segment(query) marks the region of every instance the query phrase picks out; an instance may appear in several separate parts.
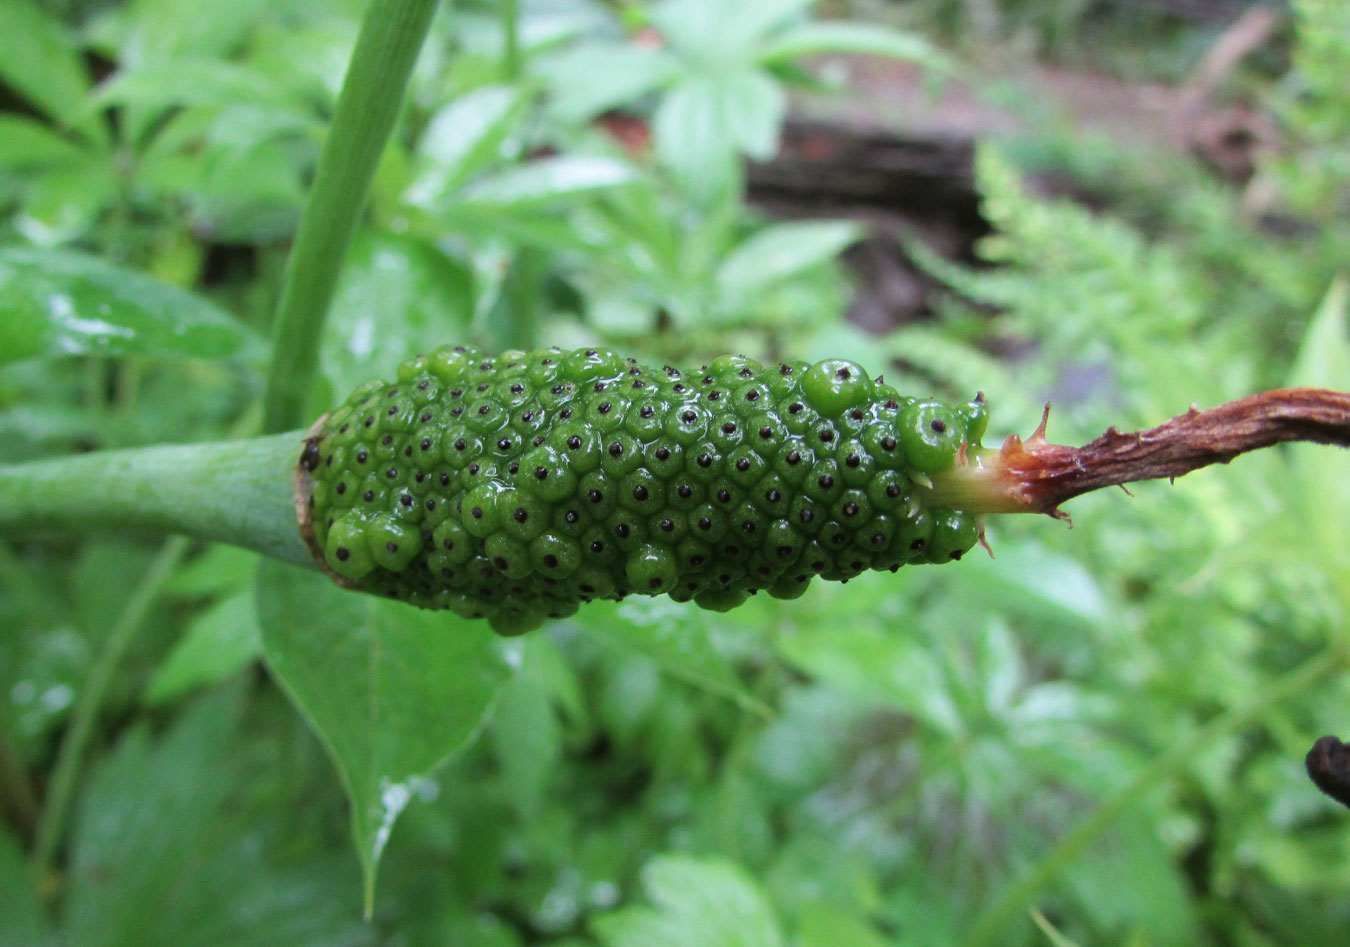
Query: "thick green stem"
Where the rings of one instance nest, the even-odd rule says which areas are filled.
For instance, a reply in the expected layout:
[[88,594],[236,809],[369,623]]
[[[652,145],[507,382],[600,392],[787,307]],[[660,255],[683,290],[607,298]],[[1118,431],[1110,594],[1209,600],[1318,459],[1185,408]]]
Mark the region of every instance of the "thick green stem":
[[103,648],[81,692],[59,750],[45,803],[37,829],[34,857],[41,878],[45,879],[51,872],[65,829],[81,766],[104,697],[125,653],[141,627],[162,586],[187,551],[189,543],[185,538],[175,537],[166,541],[109,632]]
[[264,430],[270,434],[301,424],[317,367],[318,341],[339,273],[380,158],[401,107],[409,76],[429,27],[436,0],[371,0],[337,104],[332,125],[319,159],[310,196],[298,230],[277,315],[272,362],[265,402]]
[[303,445],[302,431],[249,440],[183,445],[170,445],[100,452],[0,467],[0,533],[8,537],[22,530],[144,530],[178,532],[200,539],[230,543],[299,565],[314,566],[314,561],[299,534],[293,501],[293,471]]

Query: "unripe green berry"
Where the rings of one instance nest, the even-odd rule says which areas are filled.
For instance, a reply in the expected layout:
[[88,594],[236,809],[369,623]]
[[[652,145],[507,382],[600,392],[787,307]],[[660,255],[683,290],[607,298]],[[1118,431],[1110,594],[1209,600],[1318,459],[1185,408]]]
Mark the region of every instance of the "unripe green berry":
[[401,364],[394,383],[370,382],[315,427],[303,457],[305,530],[321,564],[346,585],[488,620],[496,631],[510,635],[572,613],[582,601],[658,593],[713,609],[730,609],[761,588],[782,599],[802,594],[812,576],[846,580],[866,569],[959,558],[978,538],[978,521],[961,511],[924,508],[922,483],[957,464],[963,443],[977,441],[988,419],[982,398],[957,408],[903,397],[851,362],[761,364],[727,355],[693,372],[643,366],[605,349],[510,351],[494,358],[468,346],[454,345]]

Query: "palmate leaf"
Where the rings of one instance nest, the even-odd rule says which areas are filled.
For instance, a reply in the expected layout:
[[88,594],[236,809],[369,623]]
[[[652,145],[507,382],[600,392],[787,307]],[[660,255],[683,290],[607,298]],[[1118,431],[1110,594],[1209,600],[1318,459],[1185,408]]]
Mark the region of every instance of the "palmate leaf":
[[261,339],[231,315],[201,297],[137,273],[85,255],[64,251],[12,247],[0,249],[0,364],[32,357],[75,354],[174,356],[215,358],[261,351]]
[[420,610],[392,600],[341,590],[324,575],[269,561],[261,564],[258,579],[258,606],[267,661],[273,673],[315,729],[338,770],[351,804],[352,828],[364,874],[367,913],[372,905],[377,867],[397,816],[436,770],[477,738],[507,672],[507,648],[482,624],[445,613]]

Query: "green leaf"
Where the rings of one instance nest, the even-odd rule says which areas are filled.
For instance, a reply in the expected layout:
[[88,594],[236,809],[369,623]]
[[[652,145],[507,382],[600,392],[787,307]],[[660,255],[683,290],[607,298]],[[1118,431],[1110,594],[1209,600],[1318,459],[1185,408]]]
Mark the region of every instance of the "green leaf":
[[378,374],[389,378],[400,361],[463,336],[475,310],[474,277],[466,266],[431,243],[417,237],[367,230],[358,232],[339,283],[321,343],[321,366],[336,391],[347,392]]
[[666,50],[627,43],[597,42],[576,47],[535,61],[531,70],[545,80],[550,91],[548,106],[563,122],[581,123],[618,106],[632,104],[675,79],[681,69],[680,61]]
[[772,716],[771,710],[745,688],[726,660],[714,647],[711,613],[670,601],[666,598],[634,597],[623,603],[592,602],[579,617],[589,633],[607,645],[626,652],[639,654],[654,662],[662,671],[688,684],[731,699],[744,708],[767,718]]
[[496,754],[505,776],[505,790],[524,819],[528,820],[537,814],[550,778],[561,755],[561,734],[550,691],[546,665],[537,655],[552,646],[544,636],[532,636],[522,642],[522,661],[520,670],[503,688],[493,713],[491,735]]
[[267,560],[260,567],[258,583],[259,613],[267,659],[275,676],[304,714],[330,753],[350,800],[352,829],[364,875],[367,914],[372,906],[377,868],[397,816],[435,771],[476,739],[506,674],[504,647],[484,624],[338,588],[326,576]]
[[727,298],[730,305],[737,305],[774,283],[794,275],[805,269],[831,261],[846,248],[861,239],[862,234],[859,225],[840,221],[823,222],[801,221],[770,225],[745,241],[729,254],[717,273],[718,290]]
[[79,145],[46,124],[27,116],[11,114],[0,114],[0,170],[23,171],[80,163],[86,155]]
[[69,882],[72,889],[66,907],[66,934],[70,942],[94,947],[154,941],[152,937],[141,938],[163,910],[162,899],[171,891],[208,837],[230,784],[221,775],[224,750],[237,723],[238,709],[232,695],[217,695],[194,706],[161,741],[153,742],[144,727],[135,730],[121,741],[114,754],[89,775],[76,827]]
[[762,64],[774,64],[807,56],[829,53],[851,53],[910,61],[935,69],[947,70],[951,68],[950,60],[919,34],[891,29],[880,25],[843,21],[823,21],[800,24],[776,36],[758,59]]
[[280,852],[276,832],[245,821],[252,806],[230,805],[232,799],[258,800],[257,783],[279,779],[242,762],[249,756],[235,736],[241,704],[237,687],[198,700],[162,737],[152,738],[145,727],[136,728],[90,773],[75,830],[61,943],[91,947],[176,947],[183,944],[227,944],[242,947],[324,947],[372,943],[372,936],[355,925],[342,889],[350,890],[355,873],[338,873],[321,861],[296,864],[297,851],[313,841]]
[[811,4],[811,0],[738,0],[734,4],[718,0],[668,0],[652,9],[652,21],[671,45],[694,63],[697,72],[708,66],[717,69],[737,68],[754,60],[759,48],[774,31],[801,17]]
[[255,69],[228,62],[192,59],[179,61],[160,61],[135,67],[117,73],[98,87],[92,99],[96,106],[118,105],[157,109],[179,106],[224,107],[244,103],[274,107],[292,104],[291,93],[276,81]]
[[662,855],[649,862],[642,872],[643,888],[655,907],[630,906],[595,920],[594,929],[606,947],[782,947],[784,940],[776,917],[760,886],[735,863],[719,858],[696,858],[684,855]]
[[770,157],[775,152],[787,104],[783,91],[769,75],[755,68],[727,72],[693,73],[676,84],[663,99],[652,121],[656,154],[698,202],[705,203],[718,199],[737,179],[740,152],[761,160]]
[[526,162],[476,182],[465,189],[462,199],[467,205],[525,209],[566,200],[629,183],[637,178],[637,170],[625,162],[602,156],[565,155]]
[[[89,85],[89,80],[77,47],[65,27],[33,0],[4,0],[4,28],[0,30],[0,81],[62,124],[70,125],[78,120]],[[91,117],[75,126],[94,142],[107,142],[108,132],[99,119]]]
[[1305,332],[1294,364],[1289,373],[1287,384],[1291,386],[1322,387],[1337,390],[1350,389],[1350,288],[1350,278],[1343,275],[1333,281]]
[[806,673],[861,702],[873,702],[893,707],[921,718],[941,733],[956,735],[962,730],[960,714],[948,690],[938,656],[912,635],[898,636],[879,629],[874,624],[854,621],[810,630],[781,638],[778,643],[779,650],[785,659]]
[[[1350,501],[1344,490],[1347,469],[1346,454],[1321,445],[1295,444],[1288,447],[1290,478],[1297,486],[1294,496],[1303,509],[1308,531],[1307,541],[1320,548],[1322,561],[1330,569],[1330,563],[1350,564],[1350,548],[1344,541],[1343,526],[1350,513]],[[1343,391],[1350,387],[1350,280],[1341,275],[1334,280],[1306,330],[1288,380],[1291,386],[1323,387]]]
[[226,312],[198,296],[95,258],[65,251],[13,247],[0,249],[0,364],[36,356],[76,354],[174,356],[217,358],[261,349],[261,340]]
[[45,173],[28,182],[23,191],[20,212],[14,219],[14,228],[19,234],[37,246],[48,247],[70,242],[87,234],[97,223],[103,213],[116,198],[117,185],[111,165],[99,155],[91,153],[83,156],[82,161],[66,163],[47,169]]
[[412,182],[404,193],[404,199],[415,206],[432,206],[454,199],[456,192],[473,176],[497,159],[506,137],[515,129],[531,101],[528,88],[494,85],[480,88],[453,101],[433,116],[421,138]]
[[157,669],[146,693],[146,701],[151,704],[163,703],[196,688],[223,680],[262,656],[262,644],[253,589],[248,588],[216,603],[196,616],[188,625],[182,637]]

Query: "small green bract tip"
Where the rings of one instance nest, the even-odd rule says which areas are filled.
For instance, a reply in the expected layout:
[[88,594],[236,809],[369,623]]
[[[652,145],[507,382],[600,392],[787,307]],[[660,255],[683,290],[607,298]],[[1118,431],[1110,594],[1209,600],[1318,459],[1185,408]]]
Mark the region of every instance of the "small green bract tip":
[[812,579],[845,580],[867,570],[957,559],[978,541],[978,522],[964,511],[924,507],[912,486],[957,464],[963,446],[976,449],[989,417],[983,397],[961,407],[903,397],[849,360],[764,366],[752,359],[726,355],[694,371],[647,367],[606,349],[512,351],[493,357],[467,346],[451,346],[399,365],[394,383],[368,382],[313,429],[303,457],[303,530],[321,563],[346,586],[483,619],[500,634],[517,634],[571,613],[590,600],[661,594],[723,612],[760,589],[785,600],[802,595]]

